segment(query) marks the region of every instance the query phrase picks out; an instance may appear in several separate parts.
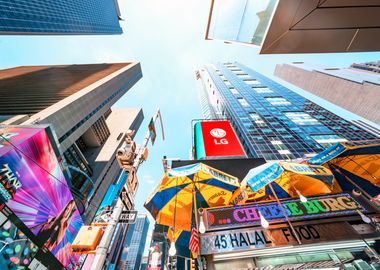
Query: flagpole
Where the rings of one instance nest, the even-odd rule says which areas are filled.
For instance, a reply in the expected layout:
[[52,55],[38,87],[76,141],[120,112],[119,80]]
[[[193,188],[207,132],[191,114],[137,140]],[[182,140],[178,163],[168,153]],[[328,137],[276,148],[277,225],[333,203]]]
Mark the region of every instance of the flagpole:
[[286,210],[284,208],[272,186],[272,183],[269,183],[269,186],[271,190],[274,195],[276,200],[280,207],[283,213],[285,218],[291,229],[299,245],[303,244],[301,242],[301,241],[298,236],[297,233],[294,228],[289,219],[287,213],[286,215]]
[[200,265],[201,267],[201,260],[199,258],[200,239],[199,231],[198,218],[198,213],[196,201],[196,191],[195,182],[193,179],[193,194],[194,208],[194,212],[197,232],[198,234],[198,243],[199,241],[197,253],[198,268],[198,270]]

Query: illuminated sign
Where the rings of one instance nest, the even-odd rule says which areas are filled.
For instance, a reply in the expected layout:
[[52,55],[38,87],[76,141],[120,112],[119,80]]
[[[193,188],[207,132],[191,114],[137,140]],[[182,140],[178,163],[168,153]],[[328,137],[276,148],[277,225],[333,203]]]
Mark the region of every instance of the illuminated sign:
[[[205,212],[207,227],[208,230],[214,230],[224,228],[242,227],[256,225],[260,225],[260,218],[258,211],[270,222],[285,222],[284,214],[281,208],[277,202],[268,202],[270,203],[248,204],[231,207],[215,208],[206,209]],[[285,200],[281,203],[290,221],[292,221],[336,216],[357,214],[357,210],[364,212],[368,211],[348,194],[336,194],[332,195],[315,197],[308,197],[308,202],[302,202],[298,199]]]
[[[200,253],[203,255],[216,254],[227,252],[247,250],[258,249],[298,244],[297,239],[290,227],[285,226],[280,228],[272,229],[247,229],[228,231],[215,232],[203,234],[200,235],[201,239]],[[302,244],[309,244],[317,242],[335,241],[340,240],[356,239],[360,238],[359,236],[350,225],[344,222],[337,223],[332,223],[294,226],[295,231]]]
[[59,154],[52,138],[51,130],[45,127],[8,127],[0,129],[1,140],[0,155],[0,192],[6,204],[33,235],[37,245],[50,251],[66,269],[73,269],[79,256],[72,252],[70,245],[83,223],[58,159]]
[[15,172],[12,171],[8,164],[2,164],[2,167],[0,167],[0,201],[6,202],[14,197],[14,195],[17,189],[19,189],[22,185],[17,176]]
[[241,156],[245,157],[244,151],[229,121],[202,121],[198,122],[194,125],[195,141],[195,159],[200,159],[210,157]]

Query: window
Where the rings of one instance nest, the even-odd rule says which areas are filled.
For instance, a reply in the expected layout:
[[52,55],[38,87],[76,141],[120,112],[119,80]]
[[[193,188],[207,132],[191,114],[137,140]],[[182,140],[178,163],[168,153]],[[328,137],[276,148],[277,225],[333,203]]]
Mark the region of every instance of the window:
[[282,97],[266,97],[266,100],[272,104],[272,105],[276,106],[287,105],[291,105],[291,103],[289,101]]
[[220,77],[223,81],[227,81],[226,77],[224,75],[220,75]]
[[247,74],[237,74],[238,77],[244,80],[245,79],[250,79],[251,77]]
[[333,135],[311,135],[312,138],[319,144],[323,147],[326,148],[338,142],[346,142],[347,140],[335,134],[331,134]]
[[239,103],[244,107],[249,107],[249,105],[247,101],[243,98],[238,98]]
[[230,90],[232,93],[233,94],[239,94],[239,93],[236,88],[230,88]]
[[290,159],[294,158],[293,154],[291,152],[279,138],[275,137],[270,137],[267,139],[269,139],[271,143],[278,152],[278,153],[282,155],[284,159]]
[[253,112],[249,113],[250,117],[254,120],[261,120],[261,118],[257,113]]
[[255,92],[260,94],[265,93],[273,93],[273,91],[267,87],[263,87],[259,88],[253,88]]
[[228,81],[224,81],[224,84],[228,87],[230,88],[233,87],[231,83]]
[[320,124],[316,119],[312,118],[309,114],[302,112],[288,112],[284,114],[293,122],[298,125],[320,125]]
[[258,85],[261,83],[259,81],[252,79],[248,79],[250,80],[244,80],[244,82],[248,85]]
[[267,126],[263,119],[257,114],[254,112],[253,112],[249,113],[249,114],[252,119],[259,127],[263,127]]

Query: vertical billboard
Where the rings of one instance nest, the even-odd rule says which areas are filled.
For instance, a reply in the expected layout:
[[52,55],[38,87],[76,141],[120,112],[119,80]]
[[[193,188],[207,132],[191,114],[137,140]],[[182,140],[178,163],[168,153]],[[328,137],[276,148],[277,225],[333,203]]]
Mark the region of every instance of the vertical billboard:
[[202,121],[196,122],[194,126],[195,154],[195,159],[203,159],[219,157],[246,157],[245,153],[236,134],[229,121],[225,120],[220,121],[214,120],[216,121]]
[[0,200],[7,205],[31,232],[35,237],[37,244],[41,247],[47,248],[62,264],[67,269],[72,269],[79,257],[72,252],[71,244],[83,223],[57,158],[58,154],[51,142],[51,132],[49,128],[43,127],[7,127],[0,130]]

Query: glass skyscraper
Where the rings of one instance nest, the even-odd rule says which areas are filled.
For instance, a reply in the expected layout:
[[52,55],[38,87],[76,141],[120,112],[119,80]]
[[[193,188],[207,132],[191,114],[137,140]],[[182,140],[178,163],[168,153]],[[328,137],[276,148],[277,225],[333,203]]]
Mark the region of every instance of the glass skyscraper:
[[117,0],[54,0],[8,0],[6,1],[0,1],[0,34],[121,34],[122,30],[119,24],[120,13]]
[[148,234],[149,224],[149,220],[145,214],[139,214],[134,224],[129,224],[127,235],[124,244],[124,249],[121,256],[121,259],[117,268],[117,269],[130,270],[136,270],[140,269],[141,264],[147,238]]
[[234,127],[248,156],[253,157],[262,157],[268,160],[287,160],[306,157],[319,152],[337,142],[352,140],[364,140],[375,139],[376,137],[355,125],[285,87],[239,63],[235,62],[222,64],[208,65],[198,71],[197,77],[201,79],[203,90],[203,98],[202,103],[205,117],[211,119],[229,119]]

